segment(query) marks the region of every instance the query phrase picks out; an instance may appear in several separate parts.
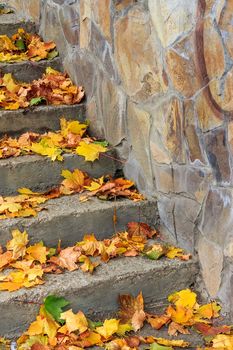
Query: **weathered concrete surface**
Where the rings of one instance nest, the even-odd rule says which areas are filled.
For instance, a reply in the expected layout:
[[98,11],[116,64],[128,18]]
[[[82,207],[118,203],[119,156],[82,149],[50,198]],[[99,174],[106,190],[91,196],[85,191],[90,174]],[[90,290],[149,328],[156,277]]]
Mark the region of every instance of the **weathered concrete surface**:
[[30,82],[35,79],[39,79],[45,71],[46,67],[51,67],[54,69],[61,71],[62,69],[62,64],[61,59],[58,57],[51,60],[44,60],[37,62],[28,61],[13,63],[0,63],[0,71],[2,74],[11,73],[13,74],[14,78],[20,81],[26,82]]
[[[82,239],[84,234],[89,233],[95,233],[98,238],[103,239],[112,235],[116,231],[124,230],[127,223],[131,221],[139,221],[146,222],[152,226],[157,226],[158,222],[157,204],[157,200],[147,200],[139,202],[134,202],[129,200],[105,201],[93,198],[86,202],[79,202],[79,195],[73,195],[48,201],[44,206],[46,210],[41,211],[35,218],[20,218],[0,221],[0,244],[4,245],[11,236],[11,231],[15,228],[28,231],[31,242],[36,242],[43,240],[46,245],[55,246],[60,238],[65,246],[66,246]],[[113,222],[113,216],[116,210],[117,222],[115,229]]]
[[0,18],[0,35],[6,35],[11,36],[16,33],[19,28],[23,28],[24,29],[28,32],[31,33],[35,33],[36,31],[36,27],[35,23],[30,21],[31,20],[20,21],[15,14],[8,14],[4,15],[1,15]]
[[47,106],[40,106],[32,108],[25,109],[21,109],[13,111],[0,110],[0,137],[6,134],[15,136],[20,135],[26,131],[30,131],[42,133],[49,130],[60,130],[60,118],[64,117],[68,120],[77,120],[83,121],[85,118],[85,105],[83,102],[82,104],[72,105],[67,105],[55,106],[51,105]]
[[0,318],[0,334],[8,337],[15,337],[22,331],[26,330],[29,324],[34,320],[39,308],[36,302],[41,303],[46,296],[50,294],[60,295],[69,300],[74,311],[83,310],[88,316],[99,317],[103,316],[108,317],[114,314],[117,310],[117,298],[119,294],[126,294],[130,293],[136,295],[142,290],[146,306],[148,310],[160,310],[162,306],[166,303],[167,297],[170,293],[192,285],[198,272],[198,264],[194,261],[183,262],[175,260],[162,259],[158,261],[151,261],[142,257],[135,258],[124,258],[111,260],[108,264],[104,264],[95,270],[94,275],[85,274],[81,271],[77,271],[66,273],[62,275],[53,275],[47,276],[45,285],[30,289],[23,289],[12,293],[6,292],[2,292],[0,296],[0,314],[5,316]]
[[[106,175],[114,175],[116,171],[116,165],[114,161],[103,154],[100,159],[93,162],[89,162],[85,161],[84,157],[65,153],[63,162],[57,161],[52,161],[46,157],[33,155],[31,156],[24,156],[2,160],[0,160],[0,195],[10,195],[16,193],[18,188],[26,186],[34,191],[42,191],[50,188],[60,183],[63,179],[61,175],[63,169],[67,169],[72,171],[75,169],[79,169],[88,173],[92,177],[97,178]],[[114,152],[109,152],[105,155],[109,156],[114,155]]]

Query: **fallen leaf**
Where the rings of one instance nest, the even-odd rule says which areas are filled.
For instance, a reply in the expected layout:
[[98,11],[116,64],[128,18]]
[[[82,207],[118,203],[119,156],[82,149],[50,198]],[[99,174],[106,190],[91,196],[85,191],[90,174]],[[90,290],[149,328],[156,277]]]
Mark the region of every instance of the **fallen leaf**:
[[144,311],[144,303],[142,293],[141,293],[135,298],[130,295],[120,295],[119,298],[120,308],[119,315],[122,323],[131,323],[133,327],[134,330],[137,331],[142,327],[145,319],[146,319],[146,315]]

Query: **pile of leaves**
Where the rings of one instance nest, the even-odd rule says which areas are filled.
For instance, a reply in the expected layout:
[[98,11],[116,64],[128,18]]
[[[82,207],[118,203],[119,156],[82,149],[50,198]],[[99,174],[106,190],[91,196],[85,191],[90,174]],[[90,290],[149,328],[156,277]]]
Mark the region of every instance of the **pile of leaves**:
[[62,154],[67,153],[73,153],[85,157],[85,161],[93,161],[99,158],[99,154],[107,151],[107,141],[99,142],[85,134],[88,127],[88,123],[85,124],[78,121],[68,121],[63,118],[60,121],[61,127],[59,131],[53,132],[48,132],[44,134],[40,134],[31,132],[27,132],[23,134],[18,138],[13,138],[6,136],[0,139],[0,159],[3,158],[16,157],[22,155],[37,154],[49,157],[53,161],[58,160],[62,162],[63,158]]
[[[80,269],[84,272],[88,272],[93,273],[96,267],[102,263],[106,263],[111,259],[122,256],[131,257],[142,255],[150,259],[156,260],[163,256],[165,256],[171,259],[177,258],[183,260],[188,260],[191,255],[185,255],[183,250],[163,243],[156,240],[157,232],[145,223],[132,222],[127,225],[127,231],[117,233],[111,238],[100,241],[93,234],[89,235],[85,235],[82,241],[78,242],[73,246],[62,249],[60,241],[57,248],[50,248],[45,246],[42,241],[30,246],[26,231],[22,232],[15,230],[12,233],[12,239],[7,243],[5,248],[0,247],[0,271],[4,272],[0,277],[0,290],[14,291],[24,287],[27,288],[44,283],[43,275],[49,273],[59,274],[67,270],[72,271]],[[151,240],[153,237],[153,245]]]
[[6,4],[2,4],[1,2],[0,7],[0,15],[13,13],[14,12],[11,8],[7,7],[7,6]]
[[[35,61],[39,61],[45,59],[49,60],[54,58],[59,54],[56,50],[56,44],[52,41],[48,42],[44,42],[40,36],[36,34],[30,34],[26,32],[23,28],[19,28],[17,33],[10,37],[6,35],[0,35],[0,62],[6,62],[10,63],[28,60]],[[0,7],[0,11],[10,11]]]
[[124,197],[134,201],[139,201],[144,199],[143,195],[137,191],[132,181],[122,178],[118,178],[114,179],[105,175],[97,179],[90,178],[87,173],[81,171],[81,170],[76,169],[72,172],[65,170],[62,171],[62,175],[64,179],[59,186],[53,188],[45,192],[34,192],[26,188],[18,189],[19,195],[15,196],[3,197],[0,196],[0,220],[19,217],[25,217],[36,216],[38,212],[44,209],[41,205],[50,199],[52,199],[60,197],[85,192],[79,198],[80,201],[86,201],[91,197],[96,196],[100,199],[107,200],[115,199],[119,197]]
[[66,73],[62,73],[53,69],[48,67],[42,77],[29,83],[18,82],[14,80],[11,73],[4,74],[4,75],[0,80],[0,108],[11,110],[16,110],[20,108],[26,108],[30,106],[34,106],[39,104],[66,105],[71,105],[79,103],[84,98],[84,91],[82,87],[75,86]]
[[[136,350],[141,345],[147,345],[147,349],[154,350],[171,350],[175,347],[183,348],[192,347],[190,343],[180,339],[169,339],[152,336],[141,336],[140,333],[134,333],[141,329],[146,321],[153,328],[157,329],[150,320],[152,318],[157,319],[159,316],[146,313],[144,309],[144,302],[142,292],[136,297],[129,295],[123,295],[119,296],[119,302],[120,306],[118,314],[118,318],[106,319],[102,322],[94,322],[85,316],[82,311],[75,313],[68,307],[69,303],[65,298],[52,295],[50,295],[44,300],[44,304],[40,308],[39,313],[35,321],[31,323],[28,329],[17,341],[18,349],[21,350],[29,349],[36,350],[79,350],[96,346],[103,347],[108,350],[128,350],[132,349]],[[187,326],[199,324],[207,325],[212,332],[206,340],[206,347],[196,349],[215,350],[232,350],[233,340],[232,330],[230,326],[219,326],[218,332],[212,324],[214,319],[219,317],[220,306],[215,302],[200,306],[197,302],[195,293],[188,289],[172,294],[168,298],[171,304],[167,308],[173,309],[180,314],[179,321],[175,318],[175,322],[182,327],[187,323],[187,317],[184,315],[190,314],[190,324]],[[170,326],[174,321],[168,310],[166,324]],[[3,338],[2,343],[8,343]]]

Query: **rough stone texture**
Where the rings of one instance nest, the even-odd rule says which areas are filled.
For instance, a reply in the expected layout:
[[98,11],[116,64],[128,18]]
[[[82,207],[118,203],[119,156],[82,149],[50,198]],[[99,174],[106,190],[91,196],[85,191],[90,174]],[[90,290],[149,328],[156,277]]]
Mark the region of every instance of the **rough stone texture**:
[[68,154],[64,155],[64,160],[61,162],[58,161],[54,162],[48,158],[37,156],[24,156],[13,159],[0,160],[0,176],[1,180],[0,185],[0,191],[1,195],[6,195],[17,194],[17,190],[20,188],[25,187],[29,188],[34,191],[43,191],[61,183],[62,179],[63,179],[61,175],[63,169],[68,169],[72,171],[75,169],[79,169],[86,172],[91,176],[95,178],[105,175],[115,176],[116,167],[113,160],[107,156],[114,157],[114,152],[110,152],[105,155],[101,156],[99,160],[94,162],[86,162],[83,157]]
[[165,90],[162,74],[160,53],[158,44],[156,47],[156,39],[153,33],[149,16],[142,6],[136,6],[131,9],[126,16],[117,20],[115,24],[115,55],[117,64],[124,87],[126,91],[130,96],[134,96],[134,100],[142,101],[156,94]]
[[[125,163],[124,170],[126,175],[135,180],[140,189],[150,196],[157,195],[163,233],[175,242],[200,253],[204,281],[209,293],[218,297],[224,302],[226,308],[233,316],[233,305],[232,298],[225,288],[230,288],[233,279],[232,274],[233,264],[231,256],[232,239],[230,222],[233,216],[231,195],[233,180],[231,168],[233,163],[233,126],[233,81],[232,76],[233,40],[232,1],[228,0],[137,0],[73,0],[43,0],[42,7],[41,33],[47,38],[55,40],[62,55],[65,59],[65,67],[76,82],[81,82],[85,85],[87,93],[87,117],[92,121],[92,129],[97,136],[106,138],[117,147],[119,157],[124,158]],[[215,286],[208,278],[206,271],[213,269],[213,260],[215,256],[219,258],[223,254],[221,271],[216,272],[216,281]],[[210,247],[205,254],[200,242],[205,246],[214,244],[214,251],[209,253]],[[205,236],[211,234],[211,226],[216,238]],[[75,28],[69,23],[69,19],[74,22]],[[201,222],[208,222],[205,228]],[[212,215],[211,208],[215,208]]]
[[9,111],[3,110],[0,113],[0,136],[4,136],[5,134],[12,135],[19,135],[29,130],[32,131],[42,133],[48,130],[60,130],[60,121],[61,117],[65,116],[69,120],[75,120],[77,119],[81,121],[85,120],[85,104],[78,104],[80,105],[76,105],[47,106],[42,106],[31,108],[25,110],[21,109],[13,111]]
[[60,70],[61,72],[62,68],[61,59],[58,57],[50,61],[46,60],[43,60],[35,64],[35,63],[30,61],[14,63],[10,64],[2,63],[0,63],[0,71],[2,74],[11,73],[13,74],[14,78],[20,81],[29,82],[30,82],[35,79],[39,79],[45,71],[46,67],[51,67],[54,69]]
[[[55,246],[60,238],[65,246],[73,245],[74,242],[82,240],[84,234],[89,233],[95,233],[97,239],[103,239],[111,236],[115,231],[120,231],[124,230],[128,222],[133,221],[139,221],[146,222],[152,226],[158,226],[158,221],[157,200],[146,200],[142,202],[134,202],[126,199],[117,201],[103,201],[93,197],[86,202],[80,202],[78,194],[48,201],[44,206],[45,210],[41,211],[37,216],[29,219],[25,218],[8,219],[1,222],[0,231],[0,244],[4,244],[11,238],[11,231],[15,228],[27,230],[30,236],[30,241],[33,242],[43,241],[47,246]],[[117,215],[117,222],[114,228],[113,217],[115,212]]]
[[36,22],[40,21],[39,20],[40,10],[40,6],[41,0],[7,0],[6,2],[8,6],[12,7],[17,15],[20,19],[31,19]]
[[[80,270],[60,275],[52,275],[48,276],[45,285],[33,288],[27,290],[23,289],[19,291],[11,293],[2,291],[0,299],[0,313],[6,317],[0,319],[0,325],[1,333],[8,337],[14,337],[25,331],[30,323],[34,320],[39,306],[34,303],[41,303],[46,296],[51,294],[60,295],[64,297],[71,302],[70,307],[76,312],[81,309],[92,318],[113,317],[118,309],[117,300],[119,294],[131,294],[136,296],[142,290],[145,302],[145,306],[148,311],[159,312],[167,303],[167,295],[181,288],[186,288],[194,282],[198,269],[198,265],[193,261],[183,262],[175,260],[171,261],[164,259],[155,262],[142,257],[130,258],[114,259],[98,268],[93,275],[85,274]],[[33,303],[23,303],[24,300]],[[111,292],[105,292],[109,290],[111,285]],[[16,301],[21,299],[21,303]]]

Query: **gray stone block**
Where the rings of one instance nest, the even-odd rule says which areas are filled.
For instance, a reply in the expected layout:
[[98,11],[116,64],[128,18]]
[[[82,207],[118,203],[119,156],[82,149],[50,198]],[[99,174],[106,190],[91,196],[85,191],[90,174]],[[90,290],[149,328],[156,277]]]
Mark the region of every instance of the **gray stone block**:
[[36,31],[36,27],[35,23],[27,20],[28,21],[21,21],[17,18],[15,14],[6,14],[0,16],[0,35],[6,35],[11,36],[16,33],[19,28],[23,28],[24,29],[28,32],[31,33],[35,33]]
[[16,337],[20,332],[25,331],[30,323],[34,320],[39,309],[39,305],[47,295],[53,294],[63,296],[71,302],[70,306],[74,311],[83,310],[87,315],[97,319],[98,318],[114,316],[117,310],[117,299],[119,294],[132,294],[136,296],[142,290],[147,311],[160,311],[163,306],[167,303],[167,296],[174,291],[186,288],[193,283],[198,272],[198,264],[194,261],[183,262],[176,260],[172,260],[162,259],[158,261],[152,261],[142,257],[136,257],[134,258],[122,258],[114,259],[96,269],[93,275],[85,274],[79,270],[59,275],[54,275],[46,276],[46,282],[44,285],[29,289],[22,289],[13,293],[5,292],[0,293],[0,334],[9,337]]
[[12,73],[14,78],[19,81],[28,82],[41,78],[42,75],[47,67],[52,67],[52,68],[60,71],[62,70],[62,66],[61,59],[58,57],[51,60],[44,60],[37,62],[30,61],[26,61],[14,63],[0,63],[0,70],[1,74]]
[[[110,175],[114,176],[116,169],[116,165],[114,161],[104,155],[100,156],[100,159],[93,162],[86,162],[83,157],[71,154],[64,154],[64,161],[52,161],[46,157],[34,155],[28,156],[24,156],[0,160],[0,195],[5,195],[17,194],[17,190],[21,187],[27,187],[34,191],[41,191],[49,189],[54,186],[60,184],[63,178],[61,175],[63,169],[67,169],[71,171],[75,169],[79,169],[88,173],[92,177],[97,178],[106,175]],[[109,152],[107,155],[111,156],[113,152]]]
[[20,135],[25,132],[30,131],[41,133],[50,130],[59,130],[60,126],[60,118],[64,117],[68,120],[77,120],[84,121],[85,117],[85,105],[83,102],[82,104],[72,105],[65,105],[55,106],[51,105],[47,106],[41,106],[30,108],[11,111],[5,110],[0,110],[0,138],[6,134],[14,136]]
[[[127,223],[131,221],[137,221],[146,222],[152,226],[158,225],[157,200],[147,200],[139,202],[135,202],[125,199],[113,201],[104,201],[97,198],[92,198],[86,202],[79,202],[79,195],[74,195],[51,200],[44,205],[45,210],[41,211],[36,217],[30,218],[22,218],[3,220],[0,221],[0,244],[5,244],[7,240],[11,239],[11,231],[16,228],[23,230],[27,230],[31,243],[43,240],[47,246],[56,246],[60,238],[64,247],[78,241],[82,240],[84,234],[89,233],[95,233],[99,239],[103,239],[112,235],[116,229],[118,231],[124,230]],[[113,216],[116,211],[117,223],[114,229]]]

